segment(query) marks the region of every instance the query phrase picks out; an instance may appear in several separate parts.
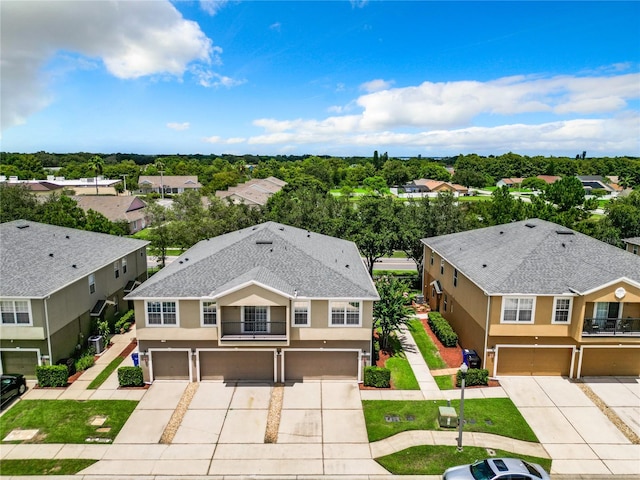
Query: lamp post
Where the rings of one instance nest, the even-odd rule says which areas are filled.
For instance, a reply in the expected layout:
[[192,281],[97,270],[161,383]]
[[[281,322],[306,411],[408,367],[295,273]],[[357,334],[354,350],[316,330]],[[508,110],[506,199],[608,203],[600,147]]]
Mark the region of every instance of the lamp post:
[[464,394],[466,374],[468,370],[468,367],[464,361],[460,367],[461,377],[461,395],[460,406],[459,429],[459,435],[457,441],[457,452],[463,452],[462,441],[463,430],[464,418]]
[[126,177],[129,175],[127,174],[123,174],[119,175],[123,178],[124,188],[124,194],[126,195],[127,188],[126,183]]

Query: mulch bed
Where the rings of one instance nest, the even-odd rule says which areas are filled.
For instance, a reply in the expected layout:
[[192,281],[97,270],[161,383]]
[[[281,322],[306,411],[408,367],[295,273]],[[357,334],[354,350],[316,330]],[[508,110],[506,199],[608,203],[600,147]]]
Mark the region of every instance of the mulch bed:
[[421,319],[421,322],[425,330],[438,350],[440,355],[445,362],[448,368],[457,368],[462,364],[463,358],[462,353],[462,349],[458,344],[454,347],[445,347],[435,335],[428,324],[427,319]]

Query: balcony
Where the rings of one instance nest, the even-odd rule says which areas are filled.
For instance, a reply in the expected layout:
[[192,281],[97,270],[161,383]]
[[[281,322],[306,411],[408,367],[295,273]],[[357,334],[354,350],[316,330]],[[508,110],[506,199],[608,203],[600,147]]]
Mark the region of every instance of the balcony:
[[225,341],[252,340],[279,341],[286,341],[287,337],[287,321],[259,321],[222,321],[220,329],[220,340]]
[[582,336],[640,336],[640,318],[585,318],[584,320]]

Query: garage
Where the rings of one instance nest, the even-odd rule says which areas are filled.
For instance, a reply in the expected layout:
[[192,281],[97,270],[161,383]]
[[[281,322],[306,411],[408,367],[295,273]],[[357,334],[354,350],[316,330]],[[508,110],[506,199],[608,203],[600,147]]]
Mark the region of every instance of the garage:
[[640,356],[640,347],[629,348],[620,346],[601,348],[597,348],[582,346],[581,358],[579,376],[636,376],[640,375],[640,363],[638,359]]
[[570,375],[573,347],[565,346],[553,347],[549,346],[527,347],[497,346],[497,375],[557,375],[568,376]]
[[358,376],[360,361],[359,350],[351,350],[347,351],[341,350],[306,351],[294,350],[283,350],[284,360],[284,376],[286,381],[294,381],[318,379],[339,379],[358,380]]
[[0,356],[2,364],[2,373],[19,373],[31,378],[35,378],[36,365],[38,365],[39,351],[35,350],[15,350],[3,350],[0,352]]
[[190,349],[160,350],[149,349],[151,361],[151,377],[155,380],[191,380],[190,369]]
[[198,350],[200,380],[237,381],[263,381],[274,382],[276,378],[274,370],[277,366],[274,360],[276,352],[274,349],[260,350],[237,350]]

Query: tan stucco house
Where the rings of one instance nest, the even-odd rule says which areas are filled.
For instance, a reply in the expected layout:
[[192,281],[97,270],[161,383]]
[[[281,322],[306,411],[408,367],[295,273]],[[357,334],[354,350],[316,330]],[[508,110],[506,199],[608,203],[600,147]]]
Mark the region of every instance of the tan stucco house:
[[148,224],[149,220],[146,208],[146,203],[136,196],[125,196],[86,195],[73,198],[85,212],[93,210],[103,215],[109,220],[113,222],[126,222],[129,228],[129,233],[133,234],[145,228]]
[[200,242],[127,296],[135,305],[138,344],[146,381],[157,379],[287,381],[321,378],[362,379],[362,366],[369,363],[371,350],[373,303],[379,296],[354,243],[273,222],[268,222]]
[[138,186],[141,193],[149,193],[151,192],[169,194],[178,194],[183,193],[188,190],[198,190],[202,188],[197,176],[157,175],[159,176],[140,175],[138,182]]
[[562,375],[573,377],[592,375],[640,375],[640,257],[559,225],[537,219],[423,239],[425,264],[423,279],[423,293],[431,308],[438,311],[447,319],[458,334],[462,348],[475,348],[491,375]]
[[0,224],[0,258],[2,274],[0,284],[0,367],[3,372],[22,373],[33,378],[36,366],[72,356],[78,345],[85,348],[92,328],[92,319],[101,318],[112,319],[129,308],[122,297],[147,277],[146,246],[149,242],[28,221],[19,220]]

